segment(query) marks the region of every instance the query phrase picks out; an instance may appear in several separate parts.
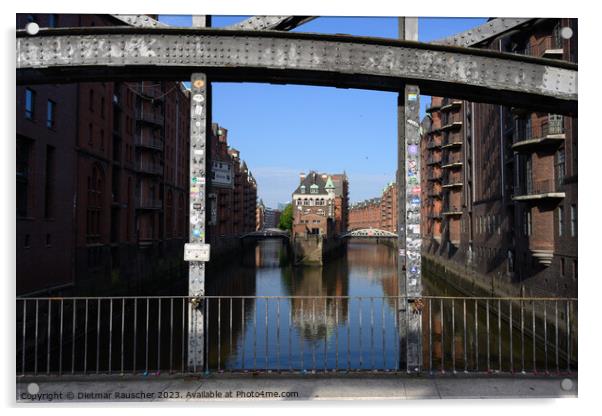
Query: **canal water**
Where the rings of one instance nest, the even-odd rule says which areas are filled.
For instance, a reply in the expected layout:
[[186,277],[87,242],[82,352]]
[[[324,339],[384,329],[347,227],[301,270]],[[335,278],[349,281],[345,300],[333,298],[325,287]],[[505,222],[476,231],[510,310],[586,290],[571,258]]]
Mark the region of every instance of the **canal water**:
[[[370,370],[393,371],[400,369],[400,331],[396,313],[404,308],[399,304],[396,253],[391,247],[373,242],[350,242],[341,255],[328,259],[322,267],[293,267],[286,244],[279,240],[265,240],[222,264],[210,263],[206,275],[206,293],[210,298],[199,305],[205,314],[204,367],[196,371],[279,371]],[[148,375],[189,370],[186,360],[189,304],[187,298],[166,296],[153,298],[57,299],[21,301],[17,306],[17,373],[131,373]],[[418,311],[422,319],[423,369],[434,372],[450,371],[565,372],[576,369],[577,333],[567,334],[566,327],[576,323],[576,305],[556,301],[514,303],[507,301],[450,298],[464,295],[446,283],[444,277],[422,274],[424,301]],[[185,285],[169,294],[186,294]],[[434,299],[427,296],[448,297]]]
[[[210,367],[219,370],[335,370],[395,370],[399,368],[400,342],[396,310],[401,309],[395,296],[398,292],[396,253],[392,247],[371,242],[350,242],[344,254],[326,261],[324,267],[292,267],[285,244],[276,240],[261,241],[237,262],[208,271],[207,295],[225,297],[209,301],[205,308],[210,318],[206,345]],[[509,302],[439,299],[425,300],[421,313],[423,324],[423,362],[425,368],[435,371],[512,371],[541,372],[566,369],[567,338],[562,330],[557,332],[566,318],[564,304],[525,304],[522,308]],[[422,276],[424,296],[464,296],[441,279],[427,274]],[[547,324],[541,319],[542,308],[546,308]],[[555,326],[549,324],[550,319],[559,323]]]

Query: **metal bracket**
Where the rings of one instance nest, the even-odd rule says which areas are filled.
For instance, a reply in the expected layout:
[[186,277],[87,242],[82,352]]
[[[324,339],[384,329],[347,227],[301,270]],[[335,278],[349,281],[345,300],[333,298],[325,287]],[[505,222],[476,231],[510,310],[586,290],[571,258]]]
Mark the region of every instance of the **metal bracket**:
[[186,243],[184,247],[184,261],[197,261],[208,262],[210,258],[210,244],[196,244]]

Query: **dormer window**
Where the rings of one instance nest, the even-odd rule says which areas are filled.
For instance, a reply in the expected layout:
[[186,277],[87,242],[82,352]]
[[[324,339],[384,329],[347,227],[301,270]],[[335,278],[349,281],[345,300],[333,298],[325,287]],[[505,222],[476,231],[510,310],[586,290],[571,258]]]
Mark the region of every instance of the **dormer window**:
[[299,188],[301,189],[301,193],[303,194],[307,193],[306,192],[305,193],[306,189],[304,185],[303,185]]

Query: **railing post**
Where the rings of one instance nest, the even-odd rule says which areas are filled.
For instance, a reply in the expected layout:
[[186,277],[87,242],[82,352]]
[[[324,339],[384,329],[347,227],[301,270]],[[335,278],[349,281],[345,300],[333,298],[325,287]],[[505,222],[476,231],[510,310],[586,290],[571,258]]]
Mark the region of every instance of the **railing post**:
[[[415,85],[405,85],[398,98],[398,169],[397,173],[398,227],[398,269],[399,295],[402,297],[399,310],[400,334],[400,369],[410,372],[420,372],[422,367],[421,307],[417,301],[422,296],[421,281],[421,247],[420,224],[421,195],[420,180],[420,135],[419,112],[419,88]],[[405,40],[417,40],[418,18],[399,17],[399,37]]]
[[[210,105],[208,92],[209,88],[206,75],[201,73],[193,73],[191,79],[190,104],[191,108],[190,123],[190,206],[189,243],[185,249],[185,260],[189,261],[189,296],[196,298],[204,296],[205,292],[205,261],[208,261],[208,248],[205,244],[206,226],[206,203],[207,177],[206,172],[208,147],[207,143],[208,105]],[[205,353],[204,348],[204,324],[203,305],[196,301],[190,303],[189,309],[188,336],[188,369],[192,372],[202,371],[205,365],[204,360]],[[207,257],[192,255],[196,250],[206,248]]]

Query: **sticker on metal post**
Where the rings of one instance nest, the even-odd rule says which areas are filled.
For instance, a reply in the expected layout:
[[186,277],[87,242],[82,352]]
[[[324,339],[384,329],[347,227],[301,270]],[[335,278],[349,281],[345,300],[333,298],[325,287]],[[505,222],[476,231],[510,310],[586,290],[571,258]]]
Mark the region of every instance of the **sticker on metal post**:
[[196,244],[186,243],[184,249],[184,261],[201,261],[205,262],[209,261],[210,255],[210,244]]

